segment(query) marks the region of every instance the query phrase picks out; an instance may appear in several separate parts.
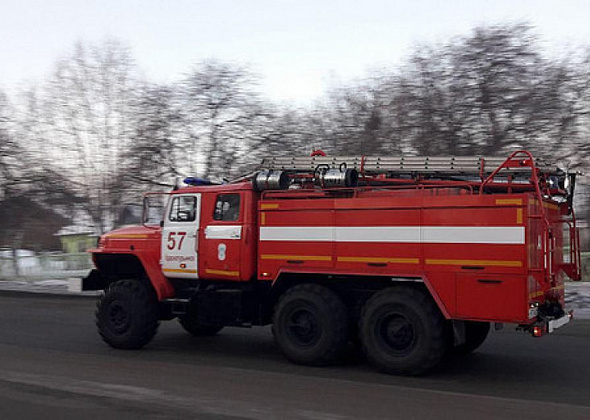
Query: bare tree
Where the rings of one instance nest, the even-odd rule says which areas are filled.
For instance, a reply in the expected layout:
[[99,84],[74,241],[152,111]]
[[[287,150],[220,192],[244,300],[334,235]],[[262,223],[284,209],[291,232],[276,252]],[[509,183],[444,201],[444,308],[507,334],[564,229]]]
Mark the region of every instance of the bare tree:
[[563,157],[572,163],[572,167],[581,169],[588,174],[590,167],[590,47],[586,47],[585,51],[579,56],[569,56],[566,64],[570,70],[570,77],[568,78],[567,91],[571,113],[562,117],[573,119],[577,130],[575,134],[568,139],[563,151]]
[[456,38],[447,44],[418,47],[398,77],[391,77],[389,84],[390,109],[399,131],[409,138],[413,149],[419,154],[495,154],[515,146],[526,147],[543,152],[575,134],[576,117],[569,87],[572,75],[569,67],[558,61],[545,59],[541,55],[529,27],[523,24],[477,27],[470,36]]
[[223,177],[238,175],[265,153],[308,152],[316,147],[338,154],[418,153],[423,154],[496,154],[518,145],[573,161],[571,165],[584,166],[590,151],[588,139],[590,122],[590,53],[580,59],[553,60],[543,57],[530,28],[522,24],[479,26],[472,33],[443,43],[416,48],[405,65],[347,85],[334,86],[322,101],[307,109],[279,106],[264,100],[256,90],[256,76],[242,66],[212,61],[199,64],[179,84],[149,85],[138,80],[129,49],[114,40],[94,45],[78,44],[71,54],[60,60],[50,81],[21,95],[21,112],[17,119],[7,114],[7,100],[0,95],[0,201],[9,189],[19,190],[24,185],[46,201],[63,206],[68,200],[90,215],[99,232],[110,227],[122,203],[135,200],[145,185],[166,185],[172,176],[193,174]]
[[8,189],[14,180],[15,160],[16,153],[18,153],[17,147],[11,135],[11,121],[8,115],[8,106],[7,99],[3,92],[0,92],[0,201],[5,197]]
[[[41,165],[34,159],[22,137],[24,122],[17,120],[17,113],[9,105],[5,95],[0,93],[0,247],[7,247],[13,249],[13,256],[16,256],[16,249],[24,248],[37,250],[46,249],[54,249],[60,244],[54,234],[68,221],[57,212],[50,210],[52,206],[62,207],[64,203],[75,202],[62,177],[58,174]],[[18,275],[18,268],[15,262],[15,270]]]
[[386,124],[383,118],[384,105],[377,83],[360,83],[344,87],[332,89],[329,93],[326,105],[331,125],[327,140],[339,153],[364,154],[374,154],[381,150],[387,136]]
[[134,75],[134,64],[128,49],[116,41],[110,40],[100,44],[92,45],[77,44],[72,54],[60,60],[57,64],[52,79],[40,90],[39,97],[28,110],[40,116],[35,124],[31,124],[35,141],[42,143],[43,147],[38,154],[40,161],[46,162],[49,168],[64,175],[79,198],[79,207],[90,216],[96,229],[101,233],[110,227],[125,193],[121,180],[129,163],[127,152],[136,118],[135,107],[138,83]]
[[181,130],[181,120],[179,107],[174,88],[163,85],[147,85],[142,88],[135,104],[136,119],[131,136],[129,147],[125,152],[128,163],[127,171],[123,175],[125,183],[138,183],[143,186],[148,185],[172,185],[172,178],[179,174],[175,158],[175,148],[183,148],[178,142]]
[[220,62],[210,61],[196,67],[179,87],[183,101],[183,116],[186,132],[179,149],[182,158],[177,160],[178,166],[188,173],[199,174],[203,176],[218,175],[226,176],[238,173],[245,162],[252,159],[251,152],[256,150],[264,141],[267,128],[265,126],[270,116],[254,88],[255,77],[245,68]]
[[27,157],[22,143],[18,141],[17,129],[18,127],[14,110],[4,93],[0,91],[0,202],[8,197],[18,194],[21,190],[20,186],[30,181],[31,173],[27,164]]
[[310,152],[314,149],[324,147],[322,143],[326,137],[322,130],[322,119],[319,112],[315,112],[305,109],[287,106],[283,106],[279,108],[272,108],[268,105],[270,110],[269,115],[272,115],[267,124],[267,131],[263,136],[263,140],[260,145],[258,155],[299,154]]

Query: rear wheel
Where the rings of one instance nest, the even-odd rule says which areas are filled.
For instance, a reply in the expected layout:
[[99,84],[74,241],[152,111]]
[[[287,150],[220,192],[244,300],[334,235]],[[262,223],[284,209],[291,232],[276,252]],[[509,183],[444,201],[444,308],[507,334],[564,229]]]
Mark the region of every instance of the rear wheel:
[[296,286],[288,290],[280,299],[275,308],[272,331],[276,342],[278,346],[288,359],[295,363],[313,365],[325,365],[335,361],[340,357],[348,341],[348,318],[346,308],[342,301],[334,292],[323,286],[311,284],[305,284]]
[[430,296],[423,292],[412,288],[404,287],[395,287],[380,291],[370,298],[364,306],[361,316],[359,329],[363,350],[368,360],[381,370],[388,373],[416,375],[424,372],[432,368],[442,360],[447,347],[447,338],[444,318]]
[[138,349],[144,346],[152,340],[156,333],[159,325],[158,320],[158,310],[157,299],[153,290],[139,281],[131,280],[120,280],[109,285],[97,303],[96,316],[96,323],[99,333],[104,341],[112,347],[122,349]]
[[454,347],[453,353],[463,355],[471,353],[481,346],[489,334],[490,328],[490,323],[485,322],[465,321],[465,341],[464,343]]

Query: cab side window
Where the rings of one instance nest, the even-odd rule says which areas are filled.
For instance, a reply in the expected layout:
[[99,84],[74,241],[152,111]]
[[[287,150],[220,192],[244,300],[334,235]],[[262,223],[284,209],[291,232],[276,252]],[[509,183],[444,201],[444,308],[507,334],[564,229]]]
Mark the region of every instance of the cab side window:
[[173,199],[170,210],[169,220],[175,222],[184,222],[195,221],[196,217],[196,204],[197,202],[196,197],[186,196],[180,196]]
[[221,221],[236,221],[239,219],[240,209],[240,194],[218,194],[214,210],[214,220]]

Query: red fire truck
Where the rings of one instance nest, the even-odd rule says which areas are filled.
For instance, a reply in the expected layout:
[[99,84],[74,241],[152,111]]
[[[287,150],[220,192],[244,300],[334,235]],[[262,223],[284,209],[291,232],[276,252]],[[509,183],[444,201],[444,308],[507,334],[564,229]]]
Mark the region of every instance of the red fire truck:
[[101,236],[97,248],[91,251],[96,268],[84,281],[84,289],[104,290],[96,309],[97,328],[104,341],[115,348],[138,349],[154,338],[160,320],[178,319],[183,328],[195,336],[215,334],[226,326],[251,327],[271,324],[277,346],[294,363],[322,365],[336,361],[350,341],[361,346],[369,361],[382,371],[415,375],[433,368],[448,352],[468,353],[483,343],[492,325],[512,324],[538,338],[569,322],[571,315],[564,308],[564,277],[580,280],[579,238],[572,204],[575,176],[522,150],[506,158],[462,157],[408,157],[326,156],[319,152],[307,157],[279,157],[264,159],[258,171],[226,184],[215,184],[198,178],[185,179],[186,186],[169,192],[162,219],[152,224],[148,217],[153,208],[145,205],[145,224],[116,230]]

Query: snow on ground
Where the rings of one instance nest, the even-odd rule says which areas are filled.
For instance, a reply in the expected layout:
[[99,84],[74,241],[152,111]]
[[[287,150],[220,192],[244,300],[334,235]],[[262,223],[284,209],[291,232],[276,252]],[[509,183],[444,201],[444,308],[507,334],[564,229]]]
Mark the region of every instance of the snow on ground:
[[574,310],[574,318],[586,319],[590,319],[590,282],[570,282],[566,284],[566,308],[569,310]]

